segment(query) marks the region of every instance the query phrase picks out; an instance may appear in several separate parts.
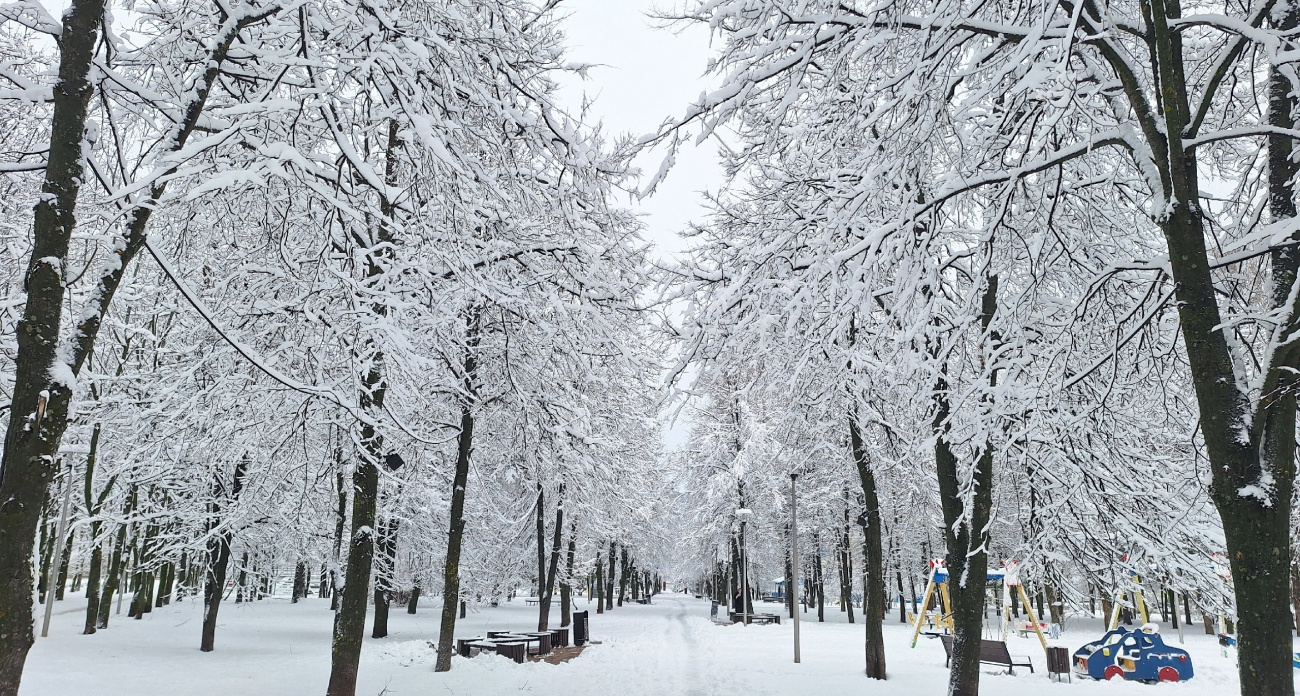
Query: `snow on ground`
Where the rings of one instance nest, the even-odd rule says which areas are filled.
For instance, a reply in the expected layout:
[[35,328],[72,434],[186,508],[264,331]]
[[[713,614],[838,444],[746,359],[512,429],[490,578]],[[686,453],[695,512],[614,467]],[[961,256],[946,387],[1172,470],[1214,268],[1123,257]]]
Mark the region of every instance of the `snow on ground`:
[[[365,641],[358,693],[370,696],[488,696],[526,693],[583,696],[744,696],[768,694],[813,694],[817,696],[943,694],[946,682],[942,644],[923,637],[915,649],[907,648],[911,633],[892,616],[886,626],[888,682],[872,682],[863,676],[863,626],[846,624],[844,614],[828,607],[826,624],[817,624],[814,613],[802,614],[803,664],[792,664],[792,626],[720,626],[709,622],[709,601],[661,593],[650,606],[626,605],[603,615],[591,614],[591,632],[596,644],[568,665],[518,664],[493,655],[454,660],[451,673],[433,673],[434,654],[427,643],[437,638],[438,614],[434,605],[425,603],[415,617],[394,605],[388,638]],[[49,639],[37,639],[23,677],[22,696],[245,696],[322,696],[328,680],[331,617],[326,600],[310,599],[295,605],[281,598],[247,604],[223,603],[214,653],[199,652],[200,605],[192,600],[162,608],[138,621],[114,615],[108,629],[91,636],[80,635],[85,600],[69,600],[58,604]],[[986,666],[980,693],[995,696],[1061,690],[1063,694],[1222,696],[1239,692],[1234,659],[1222,657],[1216,640],[1194,624],[1183,645],[1192,655],[1196,677],[1185,684],[1102,683],[1079,679],[1062,686],[1048,681],[1043,653],[1035,639],[1010,638],[1011,653],[1032,656],[1037,672],[1003,675]],[[480,635],[483,630],[535,628],[537,609],[518,601],[483,609],[458,622],[458,636]],[[1073,649],[1101,635],[1100,621],[1073,620],[1059,643]],[[1167,642],[1178,646],[1176,633],[1165,629]],[[579,598],[578,609],[595,606]]]

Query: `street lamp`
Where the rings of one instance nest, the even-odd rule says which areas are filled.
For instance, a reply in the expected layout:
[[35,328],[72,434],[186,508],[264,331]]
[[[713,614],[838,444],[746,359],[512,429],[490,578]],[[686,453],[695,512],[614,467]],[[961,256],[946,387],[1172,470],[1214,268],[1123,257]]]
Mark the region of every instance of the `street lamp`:
[[796,486],[797,474],[792,473],[790,494],[791,512],[790,534],[791,554],[790,577],[786,578],[786,592],[793,618],[794,663],[800,663],[800,614],[797,603],[798,597],[798,584],[796,580],[800,574],[800,561],[797,542],[798,528],[797,523]]

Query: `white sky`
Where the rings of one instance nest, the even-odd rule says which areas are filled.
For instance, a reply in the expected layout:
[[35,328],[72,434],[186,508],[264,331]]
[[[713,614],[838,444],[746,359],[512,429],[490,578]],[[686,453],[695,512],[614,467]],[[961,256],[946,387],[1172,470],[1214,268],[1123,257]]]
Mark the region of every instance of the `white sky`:
[[[638,136],[654,131],[666,117],[680,117],[708,85],[703,76],[710,53],[708,28],[694,25],[678,31],[657,28],[658,22],[645,14],[656,8],[671,7],[674,0],[565,0],[559,8],[569,16],[565,24],[570,62],[595,64],[586,81],[564,86],[564,95],[576,110],[584,96],[594,101],[591,112],[610,134],[631,133]],[[649,240],[666,256],[684,248],[677,234],[703,215],[701,191],[717,189],[723,177],[712,145],[684,149],[667,179],[659,187],[655,195],[643,201],[627,203],[644,216]],[[661,154],[643,157],[637,163],[648,178],[658,170]]]
[[[663,29],[645,13],[668,6],[677,0],[565,0],[560,7],[569,15],[566,25],[569,62],[598,64],[588,72],[588,81],[565,85],[563,94],[576,111],[585,96],[594,102],[590,112],[610,134],[630,133],[638,136],[652,132],[668,117],[682,117],[688,105],[710,86],[703,76],[711,52],[707,27],[691,26],[674,30]],[[644,217],[648,239],[655,244],[660,255],[668,256],[680,251],[685,247],[678,235],[691,221],[704,217],[702,191],[716,191],[722,182],[722,171],[716,160],[716,146],[708,144],[684,148],[667,178],[649,199],[626,202]],[[685,414],[664,429],[663,444],[673,450],[685,445],[690,424]],[[645,156],[637,163],[648,178],[658,171],[662,153]]]

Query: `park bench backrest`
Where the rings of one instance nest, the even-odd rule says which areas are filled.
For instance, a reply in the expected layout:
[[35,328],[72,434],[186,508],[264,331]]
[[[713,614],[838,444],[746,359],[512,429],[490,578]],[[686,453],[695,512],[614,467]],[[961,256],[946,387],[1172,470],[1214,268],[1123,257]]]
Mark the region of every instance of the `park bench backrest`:
[[1006,643],[1002,641],[982,640],[981,645],[980,658],[981,662],[1000,664],[1011,665],[1012,663]]
[[[1006,643],[1001,641],[981,640],[980,661],[986,663],[1012,665],[1011,658]],[[947,654],[951,657],[952,651],[953,637],[949,635],[941,635],[940,638]]]

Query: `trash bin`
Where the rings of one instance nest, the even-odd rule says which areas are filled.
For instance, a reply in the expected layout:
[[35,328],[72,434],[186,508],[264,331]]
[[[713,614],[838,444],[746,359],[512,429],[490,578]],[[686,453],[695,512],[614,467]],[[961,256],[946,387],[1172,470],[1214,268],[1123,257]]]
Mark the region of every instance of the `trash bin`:
[[589,611],[581,611],[572,613],[572,637],[574,646],[583,646],[589,639],[589,629],[588,625]]
[[719,607],[720,605],[718,601],[715,600],[711,602],[711,609],[710,616],[711,620],[716,620],[717,618]]

